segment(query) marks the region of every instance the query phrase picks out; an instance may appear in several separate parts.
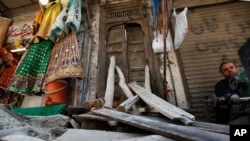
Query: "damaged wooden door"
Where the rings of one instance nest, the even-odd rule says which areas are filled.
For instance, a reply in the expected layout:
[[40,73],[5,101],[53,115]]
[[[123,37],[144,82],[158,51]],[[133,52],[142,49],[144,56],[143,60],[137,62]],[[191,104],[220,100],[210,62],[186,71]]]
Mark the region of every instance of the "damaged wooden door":
[[[109,5],[108,7],[104,6],[101,12],[104,15],[101,15],[102,21],[100,33],[100,45],[98,67],[98,91],[97,93],[98,97],[103,97],[105,93],[109,65],[111,56],[115,56],[116,65],[120,67],[124,75],[126,83],[136,81],[139,85],[144,86],[145,76],[145,67],[148,63],[149,66],[151,83],[152,92],[161,97],[163,97],[163,91],[162,80],[160,74],[160,69],[158,65],[156,57],[152,49],[152,44],[149,31],[148,20],[146,13],[143,13],[145,6],[139,3],[134,2],[134,4],[114,5],[115,6]],[[119,86],[119,77],[117,73],[115,73],[115,85],[114,100],[119,99],[118,103],[127,98],[126,97]]]
[[[115,56],[116,65],[121,69],[124,75],[126,83],[136,81],[139,85],[144,86],[145,72],[146,60],[147,60],[145,52],[144,42],[144,36],[141,28],[139,24],[133,23],[125,23],[125,24],[113,26],[108,31],[106,51],[106,67],[105,72],[106,70],[106,75],[108,74],[109,60],[110,56]],[[119,77],[117,73],[115,73],[115,92],[114,96],[120,100],[123,100],[127,97],[122,97],[124,96],[122,91],[119,86]]]
[[[146,57],[144,45],[144,37],[143,33],[139,24],[133,23],[131,24],[126,24],[115,26],[110,28],[107,39],[107,47],[106,52],[107,56],[106,57],[107,63],[109,63],[109,60],[110,56],[115,56],[116,60],[116,65],[119,66],[124,74],[126,82],[130,82],[135,81],[139,83],[139,84],[143,86],[144,85],[145,67],[147,58]],[[106,65],[106,75],[107,73],[109,64],[107,64]]]

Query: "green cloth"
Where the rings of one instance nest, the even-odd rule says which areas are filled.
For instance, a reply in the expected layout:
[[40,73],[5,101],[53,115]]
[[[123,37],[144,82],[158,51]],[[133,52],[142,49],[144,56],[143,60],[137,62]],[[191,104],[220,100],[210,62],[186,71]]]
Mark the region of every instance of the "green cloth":
[[59,105],[44,106],[40,107],[36,107],[20,108],[14,108],[10,110],[13,112],[21,115],[28,116],[48,116],[52,115],[61,114],[64,110],[66,106],[66,104],[57,104]]
[[45,75],[50,57],[51,51],[53,47],[53,45],[52,41],[48,40],[44,40],[37,43],[33,43],[27,53],[21,61],[18,67],[17,68],[13,78],[11,81],[10,85],[8,86],[6,90],[8,91],[12,91],[21,94],[25,94],[32,95],[36,93],[40,93],[42,90],[42,86],[44,81]]

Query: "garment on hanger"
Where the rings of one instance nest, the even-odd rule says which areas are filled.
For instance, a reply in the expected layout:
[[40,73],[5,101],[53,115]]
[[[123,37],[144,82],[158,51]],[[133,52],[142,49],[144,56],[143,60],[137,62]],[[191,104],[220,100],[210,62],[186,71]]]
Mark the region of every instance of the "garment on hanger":
[[83,78],[83,66],[81,60],[80,50],[81,50],[78,45],[76,33],[72,31],[63,38],[57,42],[55,44],[52,50],[50,59],[46,73],[44,84],[45,85],[48,83],[58,79],[71,78]]
[[53,41],[53,42],[57,42],[58,40],[62,38],[67,34],[68,34],[70,30],[76,32],[79,30],[81,19],[81,9],[82,1],[80,0],[69,0],[67,4],[60,13],[56,19],[49,33],[49,39]]
[[50,4],[46,9],[43,17],[39,28],[37,33],[35,34],[34,39],[34,43],[38,43],[40,39],[41,38],[47,40],[48,38],[49,31],[50,31],[52,26],[55,21],[55,20],[60,12],[61,12],[62,8],[62,6],[61,2],[58,2],[54,4]]
[[47,68],[53,45],[53,42],[49,40],[42,40],[38,43],[33,43],[24,55],[24,56],[20,61],[13,78],[11,81],[10,85],[8,86],[6,90],[14,92],[25,95],[25,94],[30,95],[36,94],[41,92],[43,83],[44,81],[45,75]]
[[17,67],[18,61],[16,58],[14,58],[12,54],[3,48],[0,51],[0,56],[3,60],[3,67],[0,72],[0,88],[5,90],[8,86],[10,83],[12,78],[13,78],[16,67]]

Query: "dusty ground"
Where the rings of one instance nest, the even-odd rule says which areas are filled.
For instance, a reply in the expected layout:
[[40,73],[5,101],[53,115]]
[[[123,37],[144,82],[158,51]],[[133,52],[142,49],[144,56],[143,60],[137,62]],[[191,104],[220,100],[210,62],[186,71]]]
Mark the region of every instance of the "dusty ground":
[[[63,134],[63,133],[68,130],[64,127],[69,120],[69,118],[67,117],[63,117],[59,119],[58,117],[46,118],[47,119],[40,117],[26,117],[13,113],[10,111],[10,107],[7,105],[0,104],[0,140],[5,136],[12,134],[22,133],[28,136],[39,138],[43,140],[49,141],[54,139]],[[57,118],[56,120],[54,119]]]

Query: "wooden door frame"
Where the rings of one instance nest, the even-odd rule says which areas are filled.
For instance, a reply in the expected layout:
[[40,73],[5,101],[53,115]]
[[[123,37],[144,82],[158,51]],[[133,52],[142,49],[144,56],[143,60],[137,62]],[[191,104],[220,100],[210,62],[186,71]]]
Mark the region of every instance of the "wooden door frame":
[[[151,38],[152,32],[150,31],[148,14],[145,15],[146,7],[147,4],[136,1],[137,2],[131,2],[109,5],[105,5],[101,6],[100,13],[100,28],[99,26],[100,34],[98,57],[98,61],[97,82],[97,95],[96,93],[97,98],[102,97],[104,96],[106,87],[106,80],[105,75],[101,75],[103,71],[106,67],[106,62],[107,61],[102,58],[106,58],[106,46],[106,38],[108,33],[108,29],[113,26],[117,25],[122,24],[125,22],[130,23],[136,23],[140,25],[144,36],[145,52],[146,56],[148,59],[146,60],[148,64],[151,71],[151,78],[151,84],[153,93],[157,95],[162,98],[164,98],[163,82],[161,77],[160,70],[156,56],[153,51],[152,46],[152,36]],[[104,18],[107,16],[107,11],[130,8],[132,7],[138,7],[139,9],[139,15],[138,17],[126,18],[111,21]]]

